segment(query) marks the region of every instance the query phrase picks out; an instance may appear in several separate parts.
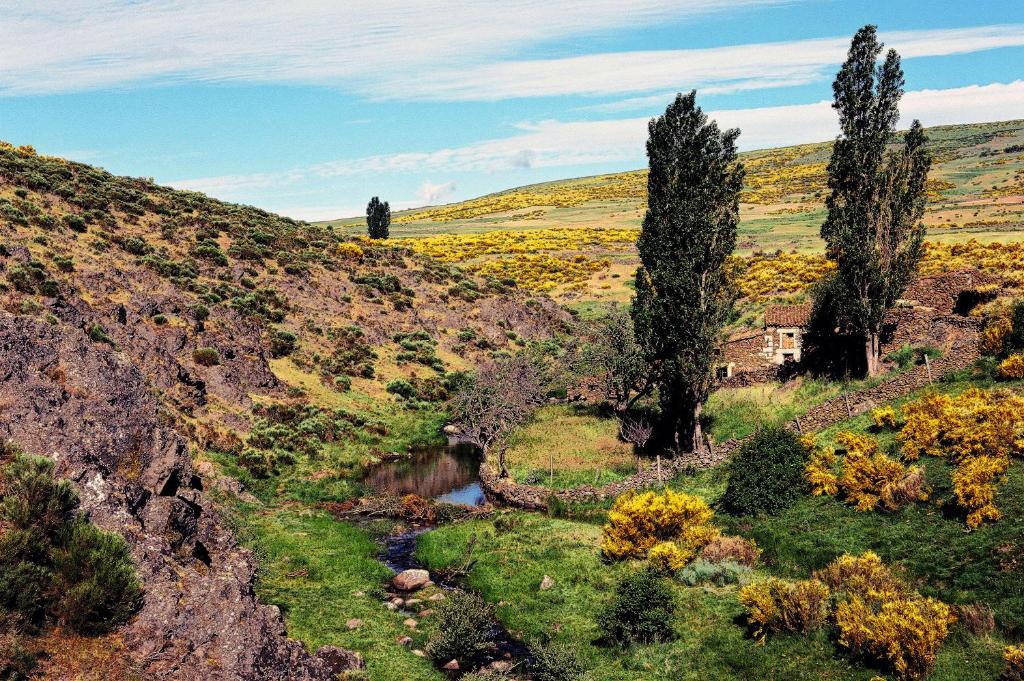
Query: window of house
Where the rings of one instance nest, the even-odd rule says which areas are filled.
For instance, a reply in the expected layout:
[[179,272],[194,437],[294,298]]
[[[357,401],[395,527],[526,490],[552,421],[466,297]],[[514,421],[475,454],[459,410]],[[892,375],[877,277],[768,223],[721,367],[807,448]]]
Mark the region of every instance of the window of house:
[[796,349],[796,336],[795,332],[785,332],[781,334],[781,338],[780,340],[782,349]]

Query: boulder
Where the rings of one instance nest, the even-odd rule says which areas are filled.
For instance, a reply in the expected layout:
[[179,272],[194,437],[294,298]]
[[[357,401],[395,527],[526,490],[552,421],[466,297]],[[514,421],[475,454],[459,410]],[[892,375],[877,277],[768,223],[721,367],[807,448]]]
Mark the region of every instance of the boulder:
[[418,569],[410,569],[402,572],[395,576],[392,582],[395,588],[404,591],[415,591],[427,585],[430,581],[430,576],[428,570]]
[[544,575],[541,582],[539,587],[541,591],[552,589],[555,585],[554,579],[547,575]]
[[456,659],[452,659],[441,668],[447,671],[460,671],[460,665]]

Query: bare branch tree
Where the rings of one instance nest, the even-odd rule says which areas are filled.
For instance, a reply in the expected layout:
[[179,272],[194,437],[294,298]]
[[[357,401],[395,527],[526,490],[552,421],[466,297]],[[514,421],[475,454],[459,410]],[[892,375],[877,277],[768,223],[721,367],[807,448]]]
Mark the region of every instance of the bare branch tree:
[[542,376],[539,368],[525,357],[518,356],[483,365],[466,385],[457,393],[452,402],[453,424],[459,429],[466,441],[480,448],[486,461],[496,451],[501,475],[508,475],[505,463],[506,437],[517,427],[526,422],[543,402],[544,398]]
[[575,367],[578,373],[598,379],[604,399],[612,405],[617,413],[622,414],[634,406],[638,400],[651,394],[655,385],[656,374],[646,360],[642,349],[635,337],[633,320],[628,310],[615,304],[604,317],[594,323],[589,342],[583,343],[577,352]]
[[634,444],[638,449],[642,449],[650,439],[653,433],[653,427],[648,421],[641,419],[632,419],[624,417],[620,421],[620,436],[625,441]]

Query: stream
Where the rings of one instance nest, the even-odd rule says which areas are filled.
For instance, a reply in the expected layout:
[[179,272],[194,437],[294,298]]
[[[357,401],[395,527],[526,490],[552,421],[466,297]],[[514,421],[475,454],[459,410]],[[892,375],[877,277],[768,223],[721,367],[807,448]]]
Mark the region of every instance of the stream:
[[[383,463],[371,469],[363,479],[364,484],[379,493],[395,495],[415,494],[435,501],[472,506],[483,505],[486,501],[478,476],[480,460],[476,451],[471,445],[456,444],[418,449],[411,456]],[[418,538],[434,528],[430,526],[419,526],[402,533],[390,535],[384,538],[379,560],[396,575],[404,570],[423,568],[414,556]],[[495,645],[494,653],[488,656],[489,662],[505,660],[519,667],[531,659],[528,647],[511,635],[501,622],[495,618],[491,634]],[[432,575],[439,587],[447,591],[460,590],[457,585]]]

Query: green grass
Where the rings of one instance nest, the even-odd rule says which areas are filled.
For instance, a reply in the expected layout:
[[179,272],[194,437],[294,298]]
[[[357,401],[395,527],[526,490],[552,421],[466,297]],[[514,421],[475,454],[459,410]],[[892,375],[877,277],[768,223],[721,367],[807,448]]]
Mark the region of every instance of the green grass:
[[575,487],[584,484],[603,484],[624,478],[637,470],[632,446],[618,439],[618,423],[615,418],[598,416],[593,409],[574,405],[554,405],[541,408],[530,422],[511,436],[507,456],[508,466],[515,479],[557,488]]
[[801,379],[798,383],[784,384],[777,383],[741,388],[728,388],[719,390],[712,394],[707,403],[705,411],[711,422],[710,433],[716,442],[722,442],[731,438],[741,438],[752,434],[758,427],[779,425],[805,413],[812,407],[840,393],[843,384],[810,379]]
[[[278,509],[262,511],[250,508],[237,515],[244,536],[259,558],[260,568],[257,593],[262,602],[279,606],[286,619],[289,637],[302,640],[311,652],[323,645],[336,645],[363,653],[370,679],[382,681],[432,681],[444,678],[430,663],[396,642],[396,638],[411,633],[402,623],[404,616],[384,608],[377,592],[391,574],[376,558],[378,546],[366,531],[349,523],[340,522],[324,513]],[[364,625],[352,632],[345,625],[350,618],[363,619]],[[422,647],[424,634],[413,632],[417,647]]]
[[[443,527],[421,538],[417,555],[425,564],[437,568],[457,563],[470,536],[477,535],[476,564],[468,576],[468,585],[499,605],[499,617],[523,638],[552,638],[575,647],[592,670],[592,679],[869,679],[878,672],[846,659],[827,636],[775,636],[761,647],[745,636],[735,587],[711,589],[674,586],[680,606],[675,625],[678,638],[673,642],[621,651],[596,646],[595,618],[617,579],[630,565],[603,563],[599,556],[601,509],[596,507],[576,520],[513,512],[514,528],[500,533],[489,520]],[[1015,459],[996,499],[1004,518],[969,532],[962,512],[956,508],[951,491],[951,467],[945,460],[926,457],[922,461],[932,493],[930,500],[893,513],[858,513],[840,499],[806,496],[776,517],[732,517],[720,511],[715,520],[726,532],[754,539],[764,551],[758,576],[805,577],[843,553],[874,551],[904,574],[923,593],[957,606],[984,602],[995,611],[998,628],[993,636],[978,638],[957,625],[940,652],[934,680],[996,679],[1002,666],[1002,646],[1024,637],[1024,463]],[[715,505],[728,483],[728,464],[716,469],[679,475],[670,486],[698,495]],[[993,383],[982,374],[966,371],[935,384],[934,389],[955,394],[973,385],[990,387]],[[821,435],[822,442],[831,442],[839,430],[872,431],[868,414],[832,427]],[[896,446],[894,432],[872,433],[886,449]],[[556,588],[543,592],[537,587],[545,574],[555,578]],[[746,429],[751,423],[736,415],[733,427]],[[924,391],[896,401],[896,407]],[[1020,389],[1019,383],[1000,384]]]
[[[550,638],[574,647],[589,668],[594,681],[626,679],[845,679],[869,680],[878,671],[860,667],[842,657],[825,633],[809,637],[777,635],[761,646],[749,638],[737,620],[743,613],[736,597],[736,587],[711,588],[674,586],[678,606],[674,641],[624,650],[595,645],[598,634],[594,618],[608,599],[616,580],[633,566],[623,564],[605,565],[599,558],[600,525],[549,518],[533,514],[514,513],[515,528],[499,534],[489,520],[444,527],[421,538],[417,556],[433,569],[458,563],[464,546],[472,534],[478,538],[475,554],[478,562],[468,576],[468,585],[498,605],[498,614],[508,627],[523,638]],[[993,679],[998,669],[1002,640],[977,639],[957,632],[942,650],[935,679]],[[544,574],[554,578],[556,586],[547,592],[538,590]]]

